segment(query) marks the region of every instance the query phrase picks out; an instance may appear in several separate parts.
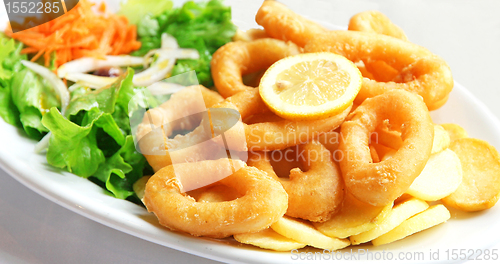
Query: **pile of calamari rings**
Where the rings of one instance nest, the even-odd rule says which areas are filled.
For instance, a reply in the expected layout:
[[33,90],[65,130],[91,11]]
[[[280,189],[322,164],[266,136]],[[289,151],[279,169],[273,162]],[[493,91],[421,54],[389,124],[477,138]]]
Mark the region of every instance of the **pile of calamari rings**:
[[[285,215],[317,223],[326,222],[338,213],[347,192],[361,202],[374,206],[385,206],[400,197],[424,168],[431,154],[434,132],[429,112],[444,105],[453,86],[450,68],[443,59],[424,48],[409,42],[403,31],[378,12],[364,12],[352,17],[347,31],[331,31],[294,13],[279,2],[265,0],[256,16],[256,20],[265,30],[251,30],[247,36],[240,32],[237,41],[225,45],[215,52],[211,63],[213,80],[218,93],[201,86],[189,87],[177,93],[159,107],[148,111],[137,131],[141,150],[156,173],[147,182],[143,201],[149,211],[154,213],[165,227],[194,235],[220,238],[266,230]],[[258,90],[243,82],[246,75],[265,70],[278,60],[299,53],[325,51],[340,54],[354,62],[363,74],[363,85],[353,105],[339,114],[325,119],[309,121],[292,121],[274,115],[262,100]],[[384,161],[374,161],[370,152],[369,134],[385,124],[401,134],[402,143],[392,158]],[[248,158],[227,163],[229,158],[216,157],[205,149],[195,145],[203,142],[207,133],[212,135],[225,134],[222,140],[213,140],[212,144],[235,147],[238,152],[248,152]],[[210,177],[218,170],[230,170],[230,175],[209,185],[190,192],[184,192],[184,184],[175,177],[176,170],[191,170],[193,177]],[[229,130],[226,124],[216,125],[214,109],[230,109],[240,113],[236,118],[238,125]],[[179,114],[194,108],[196,93],[201,93],[209,114],[176,121]],[[215,188],[233,193],[233,200],[210,195],[210,201],[196,198],[212,192]],[[340,144],[329,144],[322,141],[330,133],[340,134]],[[173,151],[178,155],[186,155],[185,163],[175,164],[170,156]],[[292,160],[285,162],[273,160],[273,155],[286,155],[291,152]],[[193,130],[185,135],[171,136],[174,130]],[[333,151],[339,151],[345,155],[343,159],[337,160]]]

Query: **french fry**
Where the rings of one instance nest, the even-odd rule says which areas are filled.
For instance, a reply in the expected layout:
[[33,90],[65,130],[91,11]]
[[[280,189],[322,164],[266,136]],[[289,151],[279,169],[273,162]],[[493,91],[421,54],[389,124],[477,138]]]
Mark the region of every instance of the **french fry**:
[[317,230],[309,223],[305,221],[291,218],[285,216],[270,226],[271,228],[278,233],[284,236],[294,240],[317,248],[331,250],[336,250],[344,248],[350,245],[350,241],[347,239],[342,239],[330,237],[325,235]]
[[407,191],[408,194],[426,201],[437,201],[451,194],[458,188],[462,181],[462,168],[460,160],[456,154],[448,149],[432,155],[421,174],[417,177]]
[[352,244],[356,245],[370,241],[390,231],[395,228],[407,219],[427,209],[429,206],[426,202],[416,198],[412,198],[399,204],[395,205],[387,218],[374,228],[370,230],[357,235],[351,236],[350,239]]
[[373,245],[377,246],[390,243],[404,238],[408,236],[426,229],[430,228],[446,221],[450,218],[450,214],[448,210],[445,206],[439,204],[428,208],[428,209],[408,219],[403,222],[398,226],[392,230],[377,238],[372,241]]
[[457,190],[448,196],[442,199],[444,204],[465,211],[478,211],[490,208],[496,204],[500,196],[500,156],[496,149],[488,143],[479,139],[465,138],[454,140],[450,147],[457,155],[460,159],[463,171],[463,179]]
[[276,251],[289,251],[302,248],[306,246],[306,244],[300,243],[293,240],[285,237],[277,233],[270,228],[268,228],[256,233],[238,234],[233,236],[235,240],[241,243],[253,245],[261,248],[268,249]]
[[320,223],[313,223],[318,230],[324,234],[331,237],[346,238],[352,235],[355,235],[369,230],[373,228],[378,224],[386,217],[387,217],[392,208],[393,204],[392,203],[385,206],[376,207],[362,202],[358,200],[350,193],[346,193],[342,207],[339,212],[326,222]]

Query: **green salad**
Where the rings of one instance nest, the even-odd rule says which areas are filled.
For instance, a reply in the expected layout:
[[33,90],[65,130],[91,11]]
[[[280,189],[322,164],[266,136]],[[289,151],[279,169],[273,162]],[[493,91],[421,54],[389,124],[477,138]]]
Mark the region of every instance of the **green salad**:
[[[134,74],[144,70],[139,64],[127,69],[109,85],[101,88],[90,87],[80,83],[67,82],[66,86],[70,87],[69,102],[63,108],[61,97],[51,81],[27,66],[23,61],[28,60],[28,56],[20,52],[26,46],[2,34],[0,38],[0,115],[4,121],[21,129],[26,136],[34,140],[49,142],[44,149],[48,164],[88,179],[101,186],[111,194],[117,198],[140,202],[133,190],[133,184],[144,175],[151,175],[153,171],[142,154],[137,152],[129,119],[139,107],[145,108],[159,104],[158,100],[148,92],[148,88],[134,85]],[[122,5],[119,14],[125,15],[131,23],[137,24],[138,40],[142,43],[141,48],[129,55],[138,57],[147,56],[150,51],[162,48],[162,39],[166,33],[175,38],[180,48],[195,49],[200,55],[196,58],[178,59],[167,77],[195,70],[199,83],[209,87],[213,86],[210,71],[210,61],[214,52],[221,46],[231,41],[237,27],[231,22],[231,9],[218,0],[196,3],[191,0],[180,7],[174,8],[172,2],[167,0],[157,1],[130,0]],[[160,60],[161,56],[153,55],[152,60]]]
[[203,3],[196,3],[192,1],[186,2],[181,8],[171,9],[165,11],[155,16],[147,13],[138,23],[138,35],[142,44],[141,49],[133,53],[136,55],[144,55],[150,50],[159,48],[161,45],[161,34],[167,33],[175,38],[181,48],[192,48],[197,50],[200,55],[200,59],[196,60],[180,60],[175,66],[172,72],[173,75],[195,70],[200,84],[209,87],[213,86],[210,70],[210,62],[212,58],[212,54],[221,46],[230,41],[236,32],[236,27],[231,21],[231,11],[230,7],[224,6],[220,0],[213,0]]

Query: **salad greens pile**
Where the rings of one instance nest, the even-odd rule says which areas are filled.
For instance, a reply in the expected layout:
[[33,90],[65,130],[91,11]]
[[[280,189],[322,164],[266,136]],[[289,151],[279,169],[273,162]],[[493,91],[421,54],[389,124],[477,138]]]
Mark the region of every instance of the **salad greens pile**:
[[11,88],[10,81],[14,73],[20,71],[22,67],[20,60],[26,58],[26,55],[21,55],[20,51],[23,45],[21,44],[16,44],[14,40],[8,38],[0,34],[0,116],[8,123],[15,126],[21,127],[22,125],[19,120],[19,112],[12,99],[11,94]]
[[152,171],[143,155],[136,150],[130,126],[129,115],[136,109],[130,109],[128,104],[136,98],[144,99],[130,105],[137,107],[146,107],[146,101],[148,105],[155,105],[153,98],[144,98],[146,88],[137,88],[132,86],[133,70],[128,70],[127,74],[109,87],[94,91],[81,87],[72,91],[71,99],[64,117],[60,112],[60,103],[54,90],[43,78],[22,65],[20,61],[28,58],[20,53],[24,45],[4,36],[0,36],[0,116],[8,123],[24,130],[27,136],[33,139],[40,140],[47,132],[51,132],[49,144],[47,151],[47,161],[50,165],[67,170],[79,176],[87,178],[100,185],[117,198],[135,200],[132,184],[146,173],[151,175]]
[[93,91],[88,91],[82,87],[73,91],[71,100],[64,117],[55,107],[43,116],[42,124],[50,130],[52,134],[47,152],[47,162],[55,167],[64,168],[77,175],[85,178],[90,177],[93,181],[101,184],[116,197],[124,199],[134,194],[132,187],[133,183],[143,176],[145,168],[150,174],[152,172],[145,158],[136,150],[130,126],[129,115],[134,109],[129,109],[129,104],[138,94],[141,98],[146,88],[134,88],[132,84],[133,70],[129,69],[126,76],[122,76],[119,80],[109,87]]
[[200,59],[196,60],[179,60],[173,70],[172,75],[176,75],[182,73],[195,70],[200,84],[209,87],[213,87],[213,82],[210,71],[210,62],[212,58],[212,54],[220,47],[230,41],[236,32],[236,27],[231,21],[231,8],[223,5],[221,0],[211,0],[204,3],[196,3],[192,1],[188,1],[181,8],[168,9],[158,15],[147,14],[138,22],[138,32],[139,40],[142,44],[141,49],[133,53],[136,55],[144,55],[152,49],[160,48],[161,44],[161,35],[166,32],[176,38],[178,43],[181,48],[194,48],[200,53]]
[[[96,90],[75,86],[71,93],[71,99],[65,113],[61,114],[61,103],[53,87],[42,77],[24,66],[20,61],[29,59],[26,55],[22,54],[23,44],[7,37],[0,33],[0,115],[6,122],[23,130],[29,138],[40,140],[50,132],[50,136],[46,157],[49,164],[88,179],[101,186],[115,197],[140,203],[132,188],[134,183],[144,175],[151,175],[153,171],[142,154],[137,151],[130,125],[131,118],[136,119],[137,110],[158,105],[157,101],[145,87],[134,87],[133,82],[134,70],[130,69],[112,85]],[[231,22],[231,9],[223,5],[221,0],[213,0],[203,3],[186,2],[181,8],[173,8],[171,0],[128,0],[119,13],[127,15],[131,22],[138,23],[138,34],[143,46],[133,55],[144,55],[152,49],[160,48],[162,34],[167,33],[175,37],[181,48],[193,48],[199,51],[200,60],[178,60],[171,76],[195,70],[200,83],[208,87],[213,86],[210,70],[210,63],[213,53],[221,46],[230,41],[237,29]]]
[[27,60],[26,55],[22,55],[21,52],[23,45],[0,34],[0,116],[8,123],[23,129],[30,138],[39,140],[49,130],[41,124],[42,115],[51,107],[59,106],[59,102],[52,88],[44,79],[27,69],[21,64],[21,60]]

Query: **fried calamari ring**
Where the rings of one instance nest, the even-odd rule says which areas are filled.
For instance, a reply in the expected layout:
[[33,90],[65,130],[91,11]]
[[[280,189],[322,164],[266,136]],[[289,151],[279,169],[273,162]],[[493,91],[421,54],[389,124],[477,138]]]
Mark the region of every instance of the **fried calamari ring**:
[[294,43],[269,38],[265,38],[247,42],[240,41],[228,43],[217,50],[213,55],[211,62],[211,71],[214,82],[217,89],[222,96],[226,98],[244,90],[254,88],[244,84],[242,76],[251,73],[266,69],[279,60],[289,56],[301,53],[299,49]]
[[[195,160],[203,160],[207,156],[212,155],[202,146],[195,150],[190,146],[196,147],[196,144],[207,140],[205,132],[210,131],[210,124],[204,121],[204,125],[200,125],[200,121],[203,116],[199,114],[207,108],[223,100],[219,94],[200,85],[196,86],[187,87],[172,95],[170,99],[158,107],[148,110],[144,116],[142,123],[138,126],[136,134],[141,151],[155,172],[172,163],[171,157],[169,152],[178,149],[181,151],[186,150],[186,155]],[[196,129],[185,136],[179,135],[173,138],[168,138],[175,130],[191,130]]]
[[361,12],[353,16],[349,21],[348,30],[368,32],[376,33],[394,37],[403,40],[408,41],[407,37],[403,30],[398,26],[393,23],[387,16],[382,13],[378,11],[373,10],[371,11],[367,11]]
[[[379,11],[365,11],[357,14],[352,17],[349,23],[349,30],[359,31],[376,33],[397,38],[405,41],[409,41],[403,30],[392,22],[389,18]],[[366,69],[372,76],[364,75],[364,77],[381,82],[388,82],[394,79],[398,75],[398,71],[383,61],[377,60],[372,60],[368,59],[363,61]]]
[[268,35],[275,38],[287,41],[291,41],[301,47],[305,46],[307,42],[312,36],[325,33],[327,30],[318,24],[303,17],[290,10],[284,5],[278,2],[270,0],[265,0],[256,15],[256,21],[259,25],[263,26]]
[[[245,194],[241,197],[232,201],[218,202],[197,202],[191,197],[180,192],[179,182],[176,178],[173,164],[160,170],[151,177],[147,183],[143,200],[148,210],[156,215],[162,225],[174,230],[180,230],[195,236],[205,236],[217,238],[227,237],[236,234],[257,232],[268,227],[282,217],[287,209],[288,198],[287,194],[279,182],[269,176],[264,172],[252,167],[247,167],[244,162],[232,160],[233,164],[238,162],[241,168],[229,176],[219,181],[219,183],[235,189],[238,193]],[[229,159],[209,160],[199,162],[195,164],[189,163],[174,165],[177,166],[188,166],[193,175],[206,175],[216,171],[227,163]]]
[[[339,163],[343,174],[345,185],[354,196],[361,201],[377,206],[386,205],[404,193],[424,168],[431,154],[434,132],[434,127],[427,108],[419,96],[403,90],[392,90],[384,94],[368,99],[353,112],[341,126],[341,138],[339,149],[345,156]],[[391,126],[401,131],[402,145],[391,158],[377,163],[373,163],[369,147],[369,135],[386,120],[390,121]]]
[[382,94],[390,90],[397,89],[402,89],[416,93],[422,96],[429,110],[434,110],[440,107],[451,91],[453,87],[453,80],[450,68],[443,59],[433,54],[428,50],[415,44],[384,35],[372,33],[352,31],[332,31],[325,34],[314,37],[305,47],[305,52],[322,52],[326,51],[336,53],[344,56],[353,62],[368,60],[379,60],[383,61],[400,72],[394,79],[389,82],[379,82],[365,78],[361,89],[354,103],[360,103],[366,99]]
[[[297,167],[294,168],[289,171],[289,179],[283,178],[279,178],[272,165],[271,160],[274,152],[256,152],[249,155],[248,165],[253,166],[264,171],[272,177],[280,181],[288,195],[288,208],[286,215],[316,222],[323,222],[329,220],[339,207],[343,200],[344,186],[342,177],[339,169],[332,159],[330,152],[320,143],[314,140],[309,143],[299,145],[294,149],[288,149],[279,154],[280,159],[286,162],[298,160],[304,169],[304,171]],[[294,155],[287,155],[291,150]]]
[[385,62],[381,60],[373,60],[367,59],[369,60],[363,61],[363,62],[367,71],[371,73],[372,76],[367,78],[380,82],[389,82],[393,80],[398,76],[399,72]]
[[[310,121],[291,121],[276,116],[272,117],[274,121],[260,123],[244,124],[244,131],[248,150],[253,151],[266,151],[283,149],[303,143],[307,142],[316,137],[321,133],[335,129],[343,123],[351,108],[351,106],[339,114],[325,119]],[[241,92],[213,106],[213,108],[227,108],[236,110],[240,113],[242,121],[254,115],[264,114],[271,112],[265,104],[260,96],[258,89],[254,89]]]

